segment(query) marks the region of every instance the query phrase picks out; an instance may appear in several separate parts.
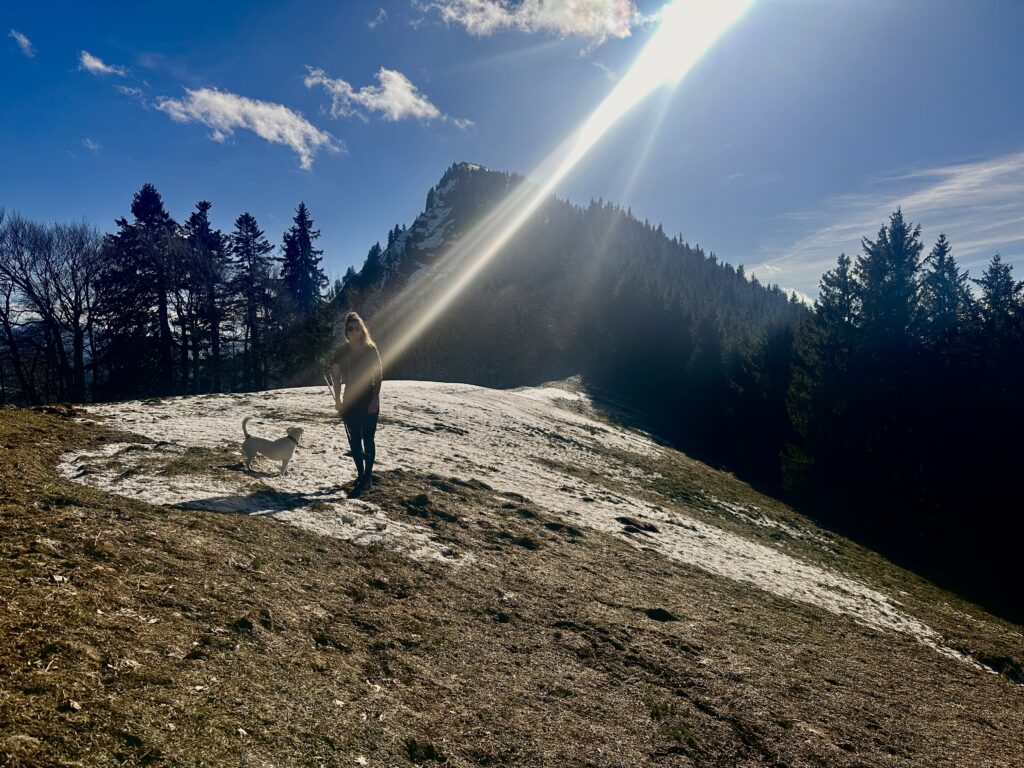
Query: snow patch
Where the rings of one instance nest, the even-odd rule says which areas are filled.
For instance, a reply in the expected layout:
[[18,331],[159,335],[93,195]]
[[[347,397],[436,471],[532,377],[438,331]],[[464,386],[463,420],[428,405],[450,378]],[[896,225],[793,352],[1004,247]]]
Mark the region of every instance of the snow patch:
[[[471,385],[389,380],[383,387],[377,470],[401,469],[484,481],[500,493],[519,493],[575,525],[606,532],[639,547],[789,600],[810,604],[877,629],[907,634],[944,654],[978,665],[944,645],[938,633],[902,610],[892,598],[856,580],[694,518],[682,507],[667,499],[657,506],[647,501],[651,476],[641,459],[659,456],[663,449],[643,434],[587,417],[585,396],[552,387],[500,391]],[[324,388],[304,388],[252,394],[227,394],[98,405],[88,410],[107,418],[112,426],[162,442],[136,445],[120,443],[97,451],[68,454],[60,467],[66,477],[113,492],[183,508],[229,510],[247,514],[271,514],[281,520],[322,534],[362,543],[384,543],[416,556],[457,563],[474,563],[473,552],[455,552],[433,538],[430,529],[389,519],[371,503],[346,499],[339,486],[355,474],[346,450],[346,439]],[[255,477],[229,466],[212,474],[163,476],[148,458],[158,451],[177,456],[191,447],[237,450],[244,416],[253,416],[249,433],[276,438],[290,425],[302,426],[305,434],[285,477],[277,475],[277,466],[263,460]],[[760,512],[710,498],[740,520],[800,533]]]
[[420,215],[415,225],[420,247],[430,247],[423,242],[435,237],[447,227],[449,217],[452,211],[451,207],[436,205]]
[[410,281],[414,280],[422,275],[428,267],[427,265],[421,262],[416,262],[414,270],[408,275],[407,280]]
[[712,495],[704,495],[709,504],[755,526],[778,530],[795,539],[810,539],[827,545],[828,541],[825,537],[811,531],[804,531],[780,521],[763,513],[756,505],[746,506],[731,502],[723,501]]
[[566,390],[556,387],[529,387],[519,389],[511,390],[511,392],[519,396],[550,403],[556,403],[560,400],[565,401],[572,401],[589,403],[586,397],[579,393]]
[[439,228],[423,239],[419,243],[419,247],[423,249],[435,249],[447,243],[443,228]]

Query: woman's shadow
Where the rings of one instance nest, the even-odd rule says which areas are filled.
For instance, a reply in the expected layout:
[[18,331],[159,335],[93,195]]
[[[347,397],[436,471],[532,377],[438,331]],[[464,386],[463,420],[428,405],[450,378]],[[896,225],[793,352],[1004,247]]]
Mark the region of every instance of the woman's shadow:
[[[336,485],[308,492],[283,491],[269,488],[260,488],[247,493],[214,496],[182,502],[175,505],[178,509],[250,515],[263,515],[295,510],[315,504],[323,504],[348,501],[342,485]],[[236,471],[255,479],[280,477],[280,473],[246,469],[242,461],[234,464],[222,465],[221,470]]]

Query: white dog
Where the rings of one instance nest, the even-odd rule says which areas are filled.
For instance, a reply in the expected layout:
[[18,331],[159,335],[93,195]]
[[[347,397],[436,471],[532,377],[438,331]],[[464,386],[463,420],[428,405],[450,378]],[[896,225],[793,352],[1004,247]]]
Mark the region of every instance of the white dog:
[[246,469],[251,470],[251,463],[259,453],[274,461],[282,461],[281,476],[285,475],[289,463],[303,433],[303,428],[291,427],[286,430],[286,436],[273,441],[248,434],[246,424],[252,417],[246,417],[243,421],[242,425],[245,438],[241,446]]

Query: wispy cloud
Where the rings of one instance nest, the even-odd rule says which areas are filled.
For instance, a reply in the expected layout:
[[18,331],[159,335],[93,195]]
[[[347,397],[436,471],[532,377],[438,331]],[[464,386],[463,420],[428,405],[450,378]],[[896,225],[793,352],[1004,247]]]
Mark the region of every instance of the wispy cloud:
[[168,114],[173,120],[181,123],[198,122],[212,129],[211,138],[218,142],[224,142],[238,129],[249,130],[268,142],[289,146],[298,156],[300,167],[309,170],[317,153],[321,148],[331,152],[341,151],[344,147],[330,134],[317,128],[300,114],[283,105],[249,98],[211,88],[186,89],[186,97],[182,99],[162,98],[157,100],[156,108]]
[[617,77],[616,72],[606,65],[595,61],[591,63],[603,72],[605,77],[609,82],[614,81]]
[[119,85],[114,88],[122,94],[129,97],[141,100],[144,100],[145,94],[143,90],[137,87],[129,86]]
[[102,146],[100,143],[91,138],[87,137],[83,138],[81,142],[84,147],[94,153],[98,153]]
[[749,187],[772,183],[784,179],[785,175],[780,173],[751,171],[743,171],[730,174],[723,179],[725,183],[738,182]]
[[379,85],[354,89],[352,85],[343,79],[330,78],[322,69],[308,67],[304,82],[307,88],[322,87],[330,94],[332,100],[330,112],[334,118],[356,116],[366,120],[365,112],[378,113],[387,121],[397,121],[411,118],[427,122],[439,119],[450,122],[462,128],[472,125],[472,121],[461,118],[451,118],[444,114],[402,73],[382,67],[375,76]]
[[128,70],[121,66],[109,65],[97,57],[82,49],[79,59],[79,69],[90,72],[95,75],[108,75],[125,76]]
[[815,210],[797,211],[782,218],[786,229],[795,232],[788,241],[780,239],[764,244],[759,250],[765,261],[750,270],[760,278],[794,285],[806,293],[816,293],[821,273],[834,267],[841,251],[854,258],[860,251],[862,236],[873,238],[895,207],[901,207],[909,220],[923,224],[926,250],[941,231],[948,235],[960,266],[977,268],[988,261],[997,250],[1003,254],[1006,261],[1024,260],[1024,151],[984,160],[922,169],[870,181],[863,191],[831,197]]
[[375,17],[367,22],[367,27],[372,30],[387,20],[388,16],[384,8],[379,8],[378,12]]
[[12,28],[10,31],[9,36],[15,40],[24,55],[32,59],[35,55],[35,50],[30,40],[22,33]]
[[525,0],[514,4],[505,0],[414,0],[414,6],[424,12],[437,12],[445,23],[461,25],[472,35],[487,36],[501,31],[512,30],[527,33],[545,32],[567,37],[585,38],[599,44],[612,37],[619,38],[628,37],[635,25],[643,20],[633,0]]

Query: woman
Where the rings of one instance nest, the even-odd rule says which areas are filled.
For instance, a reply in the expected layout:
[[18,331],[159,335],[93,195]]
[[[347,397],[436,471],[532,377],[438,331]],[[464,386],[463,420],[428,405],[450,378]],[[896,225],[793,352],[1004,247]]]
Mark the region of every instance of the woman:
[[[345,342],[334,357],[332,368],[334,376],[334,395],[338,412],[345,424],[353,459],[357,469],[357,480],[349,496],[356,497],[371,486],[375,451],[374,439],[379,413],[379,395],[382,379],[382,362],[376,346],[362,318],[355,312],[348,312],[345,323]],[[338,397],[342,382],[345,386],[343,398]]]

